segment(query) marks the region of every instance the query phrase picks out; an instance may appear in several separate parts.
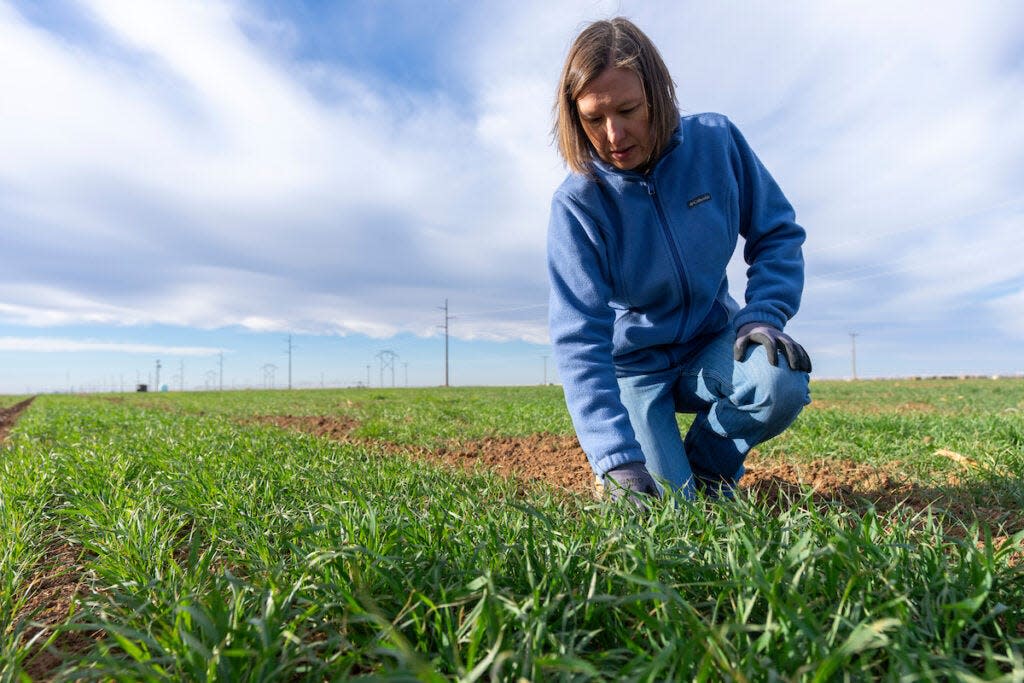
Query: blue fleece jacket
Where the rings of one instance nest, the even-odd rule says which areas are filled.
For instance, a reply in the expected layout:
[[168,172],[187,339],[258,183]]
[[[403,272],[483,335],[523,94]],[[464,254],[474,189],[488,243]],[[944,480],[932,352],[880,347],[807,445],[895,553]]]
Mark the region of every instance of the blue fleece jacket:
[[[579,440],[597,476],[624,463],[645,461],[618,392],[617,376],[656,372],[673,366],[731,324],[734,330],[749,322],[764,322],[781,330],[798,309],[803,285],[802,230],[790,204],[733,123],[719,113],[684,116],[666,150],[648,173],[621,171],[594,158],[594,175],[571,174],[554,193],[548,234],[549,308],[551,337],[567,403]],[[728,292],[726,267],[742,234],[747,265],[746,305],[741,309]]]

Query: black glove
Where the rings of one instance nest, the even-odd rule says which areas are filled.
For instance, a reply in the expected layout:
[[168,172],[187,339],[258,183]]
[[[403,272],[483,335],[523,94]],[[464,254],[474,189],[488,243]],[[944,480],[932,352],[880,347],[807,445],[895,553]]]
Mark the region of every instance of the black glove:
[[752,344],[760,344],[765,347],[769,363],[777,367],[777,354],[780,350],[784,352],[790,368],[794,370],[810,373],[812,368],[810,359],[804,348],[787,335],[767,324],[754,322],[746,324],[739,329],[734,347],[734,360],[741,361],[747,348]]
[[628,496],[629,501],[641,510],[647,510],[647,506],[643,499],[643,495],[648,495],[659,499],[661,494],[653,478],[643,463],[633,462],[616,467],[605,474],[605,488],[610,494],[614,502]]

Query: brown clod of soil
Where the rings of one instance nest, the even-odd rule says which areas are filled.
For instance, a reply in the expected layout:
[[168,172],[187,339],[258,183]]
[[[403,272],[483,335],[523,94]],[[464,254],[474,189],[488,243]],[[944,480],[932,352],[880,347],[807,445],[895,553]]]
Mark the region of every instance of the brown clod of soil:
[[0,442],[4,441],[7,437],[11,428],[12,428],[24,410],[28,408],[35,398],[31,397],[7,408],[0,408]]

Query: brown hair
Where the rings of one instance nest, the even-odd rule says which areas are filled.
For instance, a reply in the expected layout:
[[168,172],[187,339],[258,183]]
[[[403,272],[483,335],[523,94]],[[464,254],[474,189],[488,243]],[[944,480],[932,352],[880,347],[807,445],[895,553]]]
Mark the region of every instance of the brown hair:
[[570,49],[560,78],[554,110],[555,121],[552,133],[557,141],[559,152],[572,171],[591,175],[594,152],[581,123],[577,107],[577,99],[590,83],[608,67],[625,68],[635,72],[641,80],[647,101],[652,133],[652,157],[649,161],[656,159],[668,142],[679,123],[679,115],[674,83],[658,51],[650,40],[635,24],[622,16],[606,21],[597,21],[589,25],[577,36]]

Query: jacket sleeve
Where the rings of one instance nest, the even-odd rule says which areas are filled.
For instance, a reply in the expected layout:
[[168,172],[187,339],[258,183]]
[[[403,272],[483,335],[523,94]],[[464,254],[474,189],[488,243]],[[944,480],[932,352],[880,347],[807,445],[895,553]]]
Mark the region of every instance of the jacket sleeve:
[[777,184],[749,146],[738,129],[730,121],[729,128],[732,140],[731,156],[738,183],[739,232],[745,238],[744,259],[748,265],[745,305],[733,320],[735,330],[750,322],[768,323],[782,330],[799,308],[804,282],[804,266],[802,247],[805,237],[805,230],[795,222],[795,212]]
[[556,193],[552,206],[548,235],[548,265],[550,284],[549,319],[553,348],[569,411],[579,440],[596,474],[602,477],[608,470],[630,462],[645,462],[621,399],[612,356],[612,338],[615,315],[609,304],[611,296],[610,276],[603,239],[597,226],[583,209],[566,196]]

